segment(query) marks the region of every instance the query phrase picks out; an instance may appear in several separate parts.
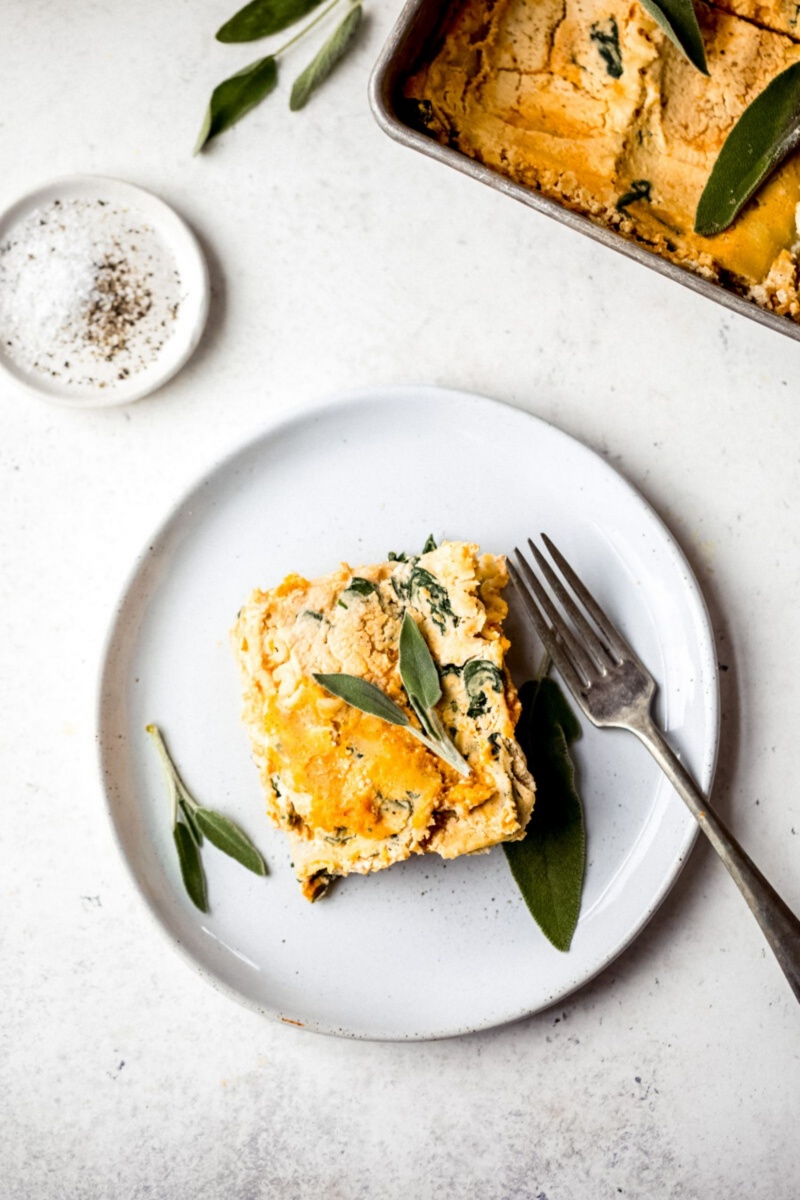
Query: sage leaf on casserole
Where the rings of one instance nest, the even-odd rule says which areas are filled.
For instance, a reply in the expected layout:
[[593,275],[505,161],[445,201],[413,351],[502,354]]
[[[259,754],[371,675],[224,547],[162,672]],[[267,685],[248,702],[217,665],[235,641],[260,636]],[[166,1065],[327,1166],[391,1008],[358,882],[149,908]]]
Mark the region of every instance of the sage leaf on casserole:
[[800,63],[795,63],[773,79],[745,110],[728,135],[716,160],[697,207],[694,232],[707,236],[718,234],[730,226],[743,207],[779,164],[800,142]]
[[398,726],[410,726],[409,719],[405,712],[378,687],[359,677],[343,673],[313,674],[315,681],[332,694],[359,710]]
[[349,11],[311,62],[296,80],[292,88],[289,105],[291,111],[297,111],[304,107],[315,90],[323,83],[350,48],[360,25],[363,13],[360,3]]
[[[413,618],[407,611],[402,622],[399,643],[399,668],[404,687],[415,711],[432,709],[441,697],[441,688],[438,671],[424,637]],[[424,727],[426,721],[420,717]]]
[[237,43],[250,41],[269,36],[291,26],[316,8],[322,0],[253,0],[236,12],[218,31],[216,39],[224,43]]
[[256,61],[222,82],[213,91],[195,147],[195,154],[199,153],[210,140],[236,123],[273,91],[277,83],[277,64],[274,56],[267,56]]
[[410,613],[406,612],[402,623],[399,644],[399,669],[402,681],[410,702],[427,736],[425,742],[435,753],[463,776],[470,775],[471,768],[458,750],[434,707],[442,695],[438,670],[422,633]]
[[643,7],[657,22],[675,46],[683,52],[689,60],[702,74],[709,75],[702,36],[692,0],[640,0]]
[[581,802],[576,787],[570,745],[580,736],[580,725],[555,680],[544,678],[539,681],[526,683],[519,691],[523,710],[515,733],[536,783],[536,799],[525,837],[522,841],[504,844],[504,849],[511,870],[529,910],[544,934],[557,949],[565,951],[569,949],[579,915],[585,866],[585,832]]
[[178,854],[180,869],[185,888],[192,901],[199,910],[204,913],[208,911],[206,883],[198,847],[188,826],[178,822],[173,828],[173,838]]
[[261,876],[267,874],[264,859],[243,830],[227,817],[211,809],[197,807],[194,812],[194,820],[210,842],[252,872]]
[[359,677],[343,673],[313,674],[314,680],[332,694],[364,712],[404,728],[432,752],[465,777],[472,770],[449,736],[434,707],[441,695],[438,670],[423,636],[410,614],[406,612],[401,626],[399,656],[400,675],[409,700],[422,726],[422,731],[415,728],[404,711],[378,687]]

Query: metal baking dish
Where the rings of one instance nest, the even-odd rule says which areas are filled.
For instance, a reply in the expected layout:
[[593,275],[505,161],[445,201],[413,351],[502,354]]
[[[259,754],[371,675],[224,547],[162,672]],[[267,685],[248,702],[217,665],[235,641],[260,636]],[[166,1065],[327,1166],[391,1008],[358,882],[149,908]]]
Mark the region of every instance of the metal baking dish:
[[790,318],[761,309],[758,305],[667,260],[639,245],[542,195],[515,182],[458,151],[445,146],[406,124],[400,115],[398,103],[403,80],[434,53],[433,46],[446,10],[440,0],[408,0],[375,65],[369,84],[370,105],[379,124],[388,135],[405,146],[415,149],[480,181],[608,247],[731,310],[787,336],[800,340],[800,325]]

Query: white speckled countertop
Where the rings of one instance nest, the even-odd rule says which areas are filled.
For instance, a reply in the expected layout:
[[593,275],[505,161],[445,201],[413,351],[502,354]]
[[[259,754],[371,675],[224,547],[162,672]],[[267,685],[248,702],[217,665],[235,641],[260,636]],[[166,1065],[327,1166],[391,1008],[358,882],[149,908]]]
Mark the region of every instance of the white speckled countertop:
[[341,1042],[270,1024],[208,988],[156,933],[113,846],[95,770],[93,701],[101,641],[115,597],[137,550],[167,507],[204,468],[275,414],[352,385],[435,382],[496,396],[547,418],[608,456],[663,515],[692,561],[712,612],[722,667],[723,737],[715,800],[753,856],[795,908],[800,908],[800,845],[796,718],[800,703],[800,635],[794,622],[800,579],[800,345],[739,318],[385,138],[366,105],[367,74],[396,16],[396,4],[370,0],[368,25],[355,56],[300,115],[287,111],[288,84],[201,159],[190,153],[210,87],[261,51],[216,45],[212,33],[234,6],[217,0],[159,2],[4,0],[5,64],[0,79],[0,208],[48,177],[85,171],[118,176],[155,190],[191,221],[209,256],[214,286],[211,325],[195,359],[164,391],[129,408],[78,412],[45,405],[0,379],[0,543],[3,961],[0,977],[0,1193],[11,1200],[233,1196],[250,1198],[580,1200],[614,1196],[794,1200],[800,1168],[800,1012],[737,891],[702,844],[645,934],[610,969],[564,1005],[515,1026],[447,1042],[408,1045]]

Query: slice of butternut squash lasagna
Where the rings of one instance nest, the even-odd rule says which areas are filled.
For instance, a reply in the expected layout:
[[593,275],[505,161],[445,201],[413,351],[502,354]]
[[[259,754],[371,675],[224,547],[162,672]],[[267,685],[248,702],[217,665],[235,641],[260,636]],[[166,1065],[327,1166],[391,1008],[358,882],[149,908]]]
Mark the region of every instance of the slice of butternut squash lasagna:
[[[480,553],[473,543],[448,542],[415,558],[401,557],[353,570],[345,563],[333,574],[311,581],[292,574],[271,591],[254,591],[240,612],[232,634],[244,684],[244,718],[272,821],[285,831],[304,896],[314,901],[335,877],[378,870],[418,853],[435,852],[449,859],[523,837],[534,802],[534,784],[514,735],[520,705],[504,660],[509,643],[501,627],[508,608],[500,593],[508,580],[505,558]],[[406,712],[413,726],[420,727],[403,688],[398,665],[398,637],[406,611],[416,620],[439,670],[442,692],[436,711],[471,771],[464,777],[404,729],[349,705],[316,683],[313,675],[343,673],[358,676],[379,687]]]

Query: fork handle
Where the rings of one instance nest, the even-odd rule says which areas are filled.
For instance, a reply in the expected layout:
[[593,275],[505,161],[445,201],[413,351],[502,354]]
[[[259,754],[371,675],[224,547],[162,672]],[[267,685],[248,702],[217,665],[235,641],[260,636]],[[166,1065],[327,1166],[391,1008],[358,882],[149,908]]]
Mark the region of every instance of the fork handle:
[[744,896],[788,980],[796,998],[800,1001],[800,922],[766,879],[712,808],[653,720],[650,716],[630,727],[651,753],[689,808]]

